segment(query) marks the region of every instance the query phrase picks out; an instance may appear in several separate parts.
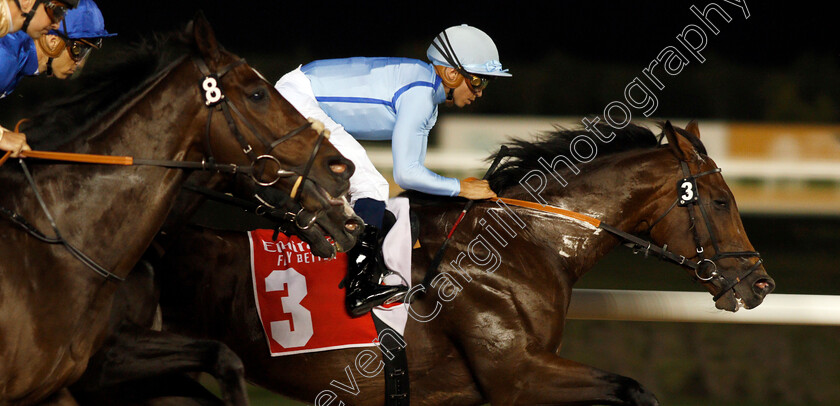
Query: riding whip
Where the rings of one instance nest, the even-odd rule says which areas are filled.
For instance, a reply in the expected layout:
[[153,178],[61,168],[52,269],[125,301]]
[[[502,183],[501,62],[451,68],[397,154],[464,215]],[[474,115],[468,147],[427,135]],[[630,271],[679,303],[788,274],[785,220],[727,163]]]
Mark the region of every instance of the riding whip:
[[[424,278],[422,284],[427,288],[436,274],[441,261],[450,240],[456,229],[466,214],[476,201],[474,200],[469,200],[452,227],[443,243],[436,253]],[[504,158],[507,154],[508,147],[503,145],[496,156],[482,179],[483,180],[487,180],[495,171],[502,158]]]

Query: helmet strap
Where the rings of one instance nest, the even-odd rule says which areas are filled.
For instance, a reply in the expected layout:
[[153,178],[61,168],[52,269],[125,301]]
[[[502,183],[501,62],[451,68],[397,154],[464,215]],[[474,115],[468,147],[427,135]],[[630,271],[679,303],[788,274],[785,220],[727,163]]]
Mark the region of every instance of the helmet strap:
[[54,59],[52,58],[54,57],[49,57],[47,62],[47,66],[45,74],[49,77],[53,76],[53,71],[52,64]]
[[14,0],[20,10],[25,19],[21,29],[21,31],[26,32],[28,27],[35,15],[39,6],[44,0],[35,0],[33,6],[29,12],[24,13],[18,0]]

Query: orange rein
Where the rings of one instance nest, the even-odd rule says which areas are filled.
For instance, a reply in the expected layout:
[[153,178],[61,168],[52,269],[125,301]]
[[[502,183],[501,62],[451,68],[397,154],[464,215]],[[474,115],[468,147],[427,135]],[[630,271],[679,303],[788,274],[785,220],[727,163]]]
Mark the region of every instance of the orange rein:
[[123,165],[128,166],[133,165],[134,158],[129,156],[117,156],[97,155],[61,152],[35,151],[22,151],[21,156],[28,158],[33,158],[49,160],[54,160],[75,162],[84,163],[104,164],[113,165]]
[[[500,201],[506,204],[519,207],[526,208],[538,211],[562,215],[571,218],[590,224],[597,228],[600,228],[601,221],[583,214],[548,205],[543,205],[538,203],[510,198],[493,197],[487,200],[494,201]],[[474,181],[479,179],[473,177],[464,178],[465,181]]]
[[[133,157],[125,156],[112,156],[84,154],[60,152],[38,151],[21,151],[20,156],[24,158],[29,158],[86,163],[130,166],[134,164]],[[0,160],[0,167],[4,164],[10,156],[11,151],[8,151]],[[15,132],[19,132],[20,125],[29,119],[22,119],[15,125]]]
[[[29,158],[86,163],[102,164],[131,166],[134,162],[133,157],[127,156],[116,156],[96,155],[72,153],[60,152],[38,151],[21,151],[20,157]],[[0,166],[2,166],[11,154],[9,150],[0,161]]]
[[592,225],[597,228],[601,226],[601,221],[592,217],[579,213],[563,209],[553,206],[515,199],[507,198],[500,198],[496,197],[488,200],[496,201],[500,201],[506,204],[535,210],[545,212],[556,214],[575,219]]

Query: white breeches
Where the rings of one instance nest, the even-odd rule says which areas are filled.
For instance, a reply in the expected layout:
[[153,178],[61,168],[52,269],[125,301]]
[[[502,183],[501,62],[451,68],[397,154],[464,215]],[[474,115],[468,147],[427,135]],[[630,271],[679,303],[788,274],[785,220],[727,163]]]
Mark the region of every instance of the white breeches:
[[361,198],[369,198],[381,201],[387,201],[389,194],[389,185],[387,181],[374,166],[368,157],[365,150],[344,128],[329,117],[320,107],[316,99],[309,81],[299,68],[286,74],[276,83],[275,88],[306,118],[314,118],[324,123],[325,127],[330,131],[331,135],[329,140],[342,155],[355,164],[355,171],[350,180],[351,205]]

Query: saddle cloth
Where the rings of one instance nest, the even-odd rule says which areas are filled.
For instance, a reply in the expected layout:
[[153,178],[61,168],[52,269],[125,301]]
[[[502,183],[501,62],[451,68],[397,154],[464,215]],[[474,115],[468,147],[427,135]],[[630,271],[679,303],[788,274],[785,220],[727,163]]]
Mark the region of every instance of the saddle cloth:
[[[279,356],[346,348],[376,346],[377,332],[370,314],[355,319],[349,316],[344,307],[345,290],[337,287],[346,274],[347,264],[346,254],[340,252],[334,259],[323,259],[312,254],[308,245],[297,237],[279,234],[277,242],[272,240],[273,230],[255,230],[249,232],[252,279],[257,310],[268,342],[271,356]],[[397,221],[384,240],[383,250],[386,266],[403,276],[390,275],[385,280],[385,284],[399,284],[410,280],[411,233],[408,212],[408,199],[396,198],[388,202],[388,209],[395,214]],[[378,307],[372,311],[390,327],[402,335],[408,316],[406,304],[395,304],[386,308]]]

